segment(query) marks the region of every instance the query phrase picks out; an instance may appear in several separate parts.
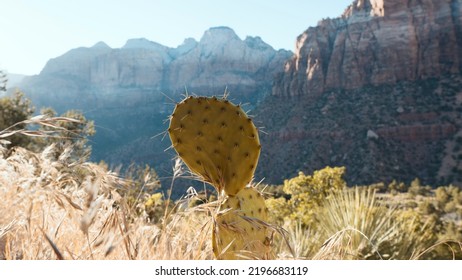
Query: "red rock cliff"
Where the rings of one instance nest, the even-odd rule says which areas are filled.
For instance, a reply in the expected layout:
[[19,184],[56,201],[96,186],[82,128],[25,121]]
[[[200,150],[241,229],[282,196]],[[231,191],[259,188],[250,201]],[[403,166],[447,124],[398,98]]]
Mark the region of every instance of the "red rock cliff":
[[277,77],[273,85],[273,95],[282,96],[312,95],[316,96],[327,90],[336,88],[353,89],[368,85],[390,84],[400,81],[411,81],[449,74],[460,74],[462,67],[462,31],[461,0],[356,0],[345,11],[341,18],[321,20],[317,27],[311,27],[297,38],[295,54],[291,60],[286,63],[284,72]]

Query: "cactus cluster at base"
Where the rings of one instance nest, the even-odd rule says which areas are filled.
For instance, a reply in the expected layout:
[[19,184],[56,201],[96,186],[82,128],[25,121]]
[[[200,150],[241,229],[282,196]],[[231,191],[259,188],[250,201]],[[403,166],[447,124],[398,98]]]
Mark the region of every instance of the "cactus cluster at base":
[[257,128],[239,105],[234,105],[229,100],[212,97],[195,97],[189,96],[176,105],[175,109],[171,116],[168,131],[173,147],[189,169],[204,181],[214,186],[223,201],[215,216],[212,237],[213,250],[217,259],[268,259],[271,254],[271,238],[272,232],[266,222],[268,214],[264,198],[255,188],[246,187],[252,180],[257,164],[261,148]]

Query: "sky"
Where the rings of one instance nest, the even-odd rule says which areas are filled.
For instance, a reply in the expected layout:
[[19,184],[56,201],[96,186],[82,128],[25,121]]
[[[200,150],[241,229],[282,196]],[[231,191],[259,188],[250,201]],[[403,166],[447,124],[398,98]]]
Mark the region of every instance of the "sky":
[[227,26],[233,29],[242,40],[247,36],[259,36],[274,48],[294,50],[296,37],[311,26],[315,26],[320,19],[338,17],[353,0],[232,0],[218,0],[92,0],[66,1],[60,0],[0,0],[0,69],[9,73],[31,75],[38,74],[49,59],[60,56],[71,49],[79,47],[90,47],[101,40],[113,48],[121,48],[129,38],[145,38],[169,47],[178,47],[187,37],[199,40],[207,29],[218,26]]

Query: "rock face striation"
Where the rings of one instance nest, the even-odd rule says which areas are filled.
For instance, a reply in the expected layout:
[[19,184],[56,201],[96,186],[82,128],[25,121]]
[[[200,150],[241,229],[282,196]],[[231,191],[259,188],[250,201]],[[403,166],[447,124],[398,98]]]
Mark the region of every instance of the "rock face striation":
[[355,89],[367,85],[378,85],[395,83],[401,81],[413,81],[450,74],[460,74],[462,67],[462,23],[461,2],[456,0],[355,0],[339,18],[322,20],[316,27],[311,27],[298,37],[294,56],[285,66],[285,71],[276,78],[273,89],[273,95],[284,96],[307,95],[318,95],[327,90],[336,88]]
[[409,182],[418,176],[424,183],[434,185],[452,183],[462,186],[462,70],[462,9],[460,0],[355,0],[339,18],[321,20],[316,27],[311,27],[298,37],[294,56],[285,63],[284,72],[277,74],[273,84],[272,94],[254,113],[267,133],[262,136],[262,153],[257,178],[265,177],[270,183],[280,183],[285,179],[296,175],[299,170],[308,172],[328,166],[346,166],[348,180],[351,185],[389,182],[394,179]]

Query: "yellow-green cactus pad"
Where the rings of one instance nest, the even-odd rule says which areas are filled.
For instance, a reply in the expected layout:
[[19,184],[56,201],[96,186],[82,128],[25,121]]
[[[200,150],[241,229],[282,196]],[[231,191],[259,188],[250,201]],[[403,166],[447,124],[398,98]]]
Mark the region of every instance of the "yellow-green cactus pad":
[[196,173],[206,182],[214,186],[218,192],[224,190],[227,195],[235,195],[251,181],[257,164],[261,148],[257,129],[251,120],[240,107],[225,99],[219,99],[215,97],[188,97],[176,105],[170,121],[168,132],[174,148],[192,172]]
[[226,259],[230,260],[237,259],[266,259],[270,258],[271,247],[270,246],[271,234],[270,230],[265,222],[268,214],[264,199],[258,191],[253,188],[245,188],[232,197],[229,197],[221,204],[219,213],[216,216],[212,234],[213,251],[217,259]]

